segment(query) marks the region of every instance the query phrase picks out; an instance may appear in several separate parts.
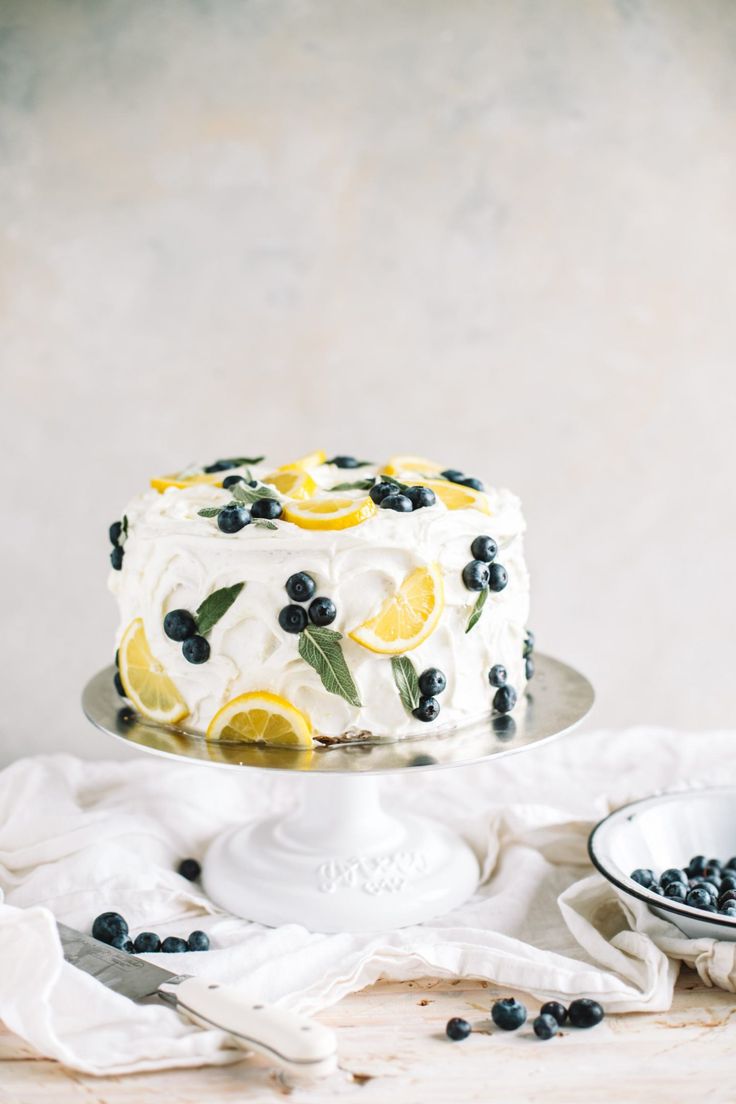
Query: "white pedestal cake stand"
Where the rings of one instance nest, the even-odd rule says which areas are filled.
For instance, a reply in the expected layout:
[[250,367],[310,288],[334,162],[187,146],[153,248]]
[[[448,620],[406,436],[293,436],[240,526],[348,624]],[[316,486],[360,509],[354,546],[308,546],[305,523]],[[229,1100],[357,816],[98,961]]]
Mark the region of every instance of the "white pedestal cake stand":
[[458,834],[432,819],[381,806],[378,775],[401,773],[408,778],[412,772],[475,764],[536,747],[576,726],[590,710],[594,697],[591,683],[576,671],[551,657],[536,655],[536,676],[517,715],[497,716],[461,730],[404,741],[347,744],[297,751],[240,744],[209,743],[203,737],[147,721],[121,702],[113,686],[112,666],[94,676],[83,691],[83,710],[90,721],[101,730],[143,750],[184,761],[239,770],[291,772],[301,797],[293,811],[235,826],[214,840],[203,863],[203,884],[211,900],[236,915],[272,926],[295,921],[317,932],[388,930],[430,919],[460,905],[476,890],[479,871],[475,855]]

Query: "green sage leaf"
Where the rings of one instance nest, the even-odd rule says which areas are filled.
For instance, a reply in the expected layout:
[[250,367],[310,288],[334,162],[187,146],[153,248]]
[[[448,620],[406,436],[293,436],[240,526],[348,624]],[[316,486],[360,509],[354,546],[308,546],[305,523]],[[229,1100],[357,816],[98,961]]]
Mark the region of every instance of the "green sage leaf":
[[230,492],[235,500],[240,504],[249,505],[260,499],[280,499],[275,489],[264,484],[260,484],[255,487],[250,486],[244,482],[240,482],[235,484],[229,488]]
[[241,582],[231,586],[218,589],[206,598],[195,612],[195,619],[197,623],[197,630],[200,635],[204,635],[211,630],[230,608],[246,584]]
[[466,634],[476,625],[480,618],[489,593],[488,587],[479,592],[465,630]]
[[360,707],[361,703],[356,686],[348,668],[339,642],[342,638],[340,633],[325,627],[309,625],[299,635],[298,653],[318,674],[326,690],[342,697],[353,706]]
[[403,705],[407,712],[411,713],[418,706],[421,695],[420,693],[417,672],[409,656],[392,656],[391,662],[393,677]]
[[212,518],[217,516],[220,512],[220,507],[206,507],[198,510],[198,515],[207,518]]

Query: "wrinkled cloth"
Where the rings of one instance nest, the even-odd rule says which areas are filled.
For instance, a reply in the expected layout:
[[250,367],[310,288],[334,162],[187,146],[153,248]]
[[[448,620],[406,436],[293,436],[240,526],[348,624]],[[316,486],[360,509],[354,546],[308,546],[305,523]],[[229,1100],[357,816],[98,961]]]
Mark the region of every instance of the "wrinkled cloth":
[[109,1074],[241,1060],[242,1055],[222,1032],[195,1027],[162,1005],[135,1005],[64,962],[53,918],[88,932],[95,915],[111,909],[124,913],[133,934],[145,930],[187,936],[192,929],[206,929],[213,945],[210,952],[144,956],[165,968],[237,984],[258,999],[313,1014],[379,979],[477,978],[542,999],[596,996],[609,1012],[667,1010],[681,961],[694,967],[706,983],[736,991],[736,943],[691,939],[592,872],[585,847],[591,826],[615,807],[658,790],[736,782],[732,732],[683,733],[641,728],[618,732],[581,733],[521,755],[477,766],[388,778],[383,784],[385,802],[444,820],[463,834],[479,857],[483,879],[474,897],[451,913],[424,924],[380,934],[314,934],[295,923],[272,929],[228,915],[208,901],[200,887],[175,873],[182,856],[202,857],[210,841],[227,826],[293,805],[308,777],[216,770],[138,755],[124,762],[86,762],[63,755],[24,759],[0,772],[0,1019],[42,1053],[86,1073]]

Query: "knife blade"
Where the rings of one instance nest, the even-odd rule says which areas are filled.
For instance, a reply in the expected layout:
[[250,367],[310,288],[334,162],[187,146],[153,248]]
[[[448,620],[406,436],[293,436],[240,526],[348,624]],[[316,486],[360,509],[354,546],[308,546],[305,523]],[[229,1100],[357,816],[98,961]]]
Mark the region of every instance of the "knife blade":
[[93,977],[112,990],[137,1002],[155,996],[198,1025],[218,1028],[226,1032],[241,1046],[262,1053],[275,1064],[293,1074],[315,1077],[326,1076],[336,1068],[337,1058],[336,1037],[332,1030],[306,1017],[249,999],[239,987],[212,982],[189,975],[176,974],[104,943],[57,922],[65,960]]

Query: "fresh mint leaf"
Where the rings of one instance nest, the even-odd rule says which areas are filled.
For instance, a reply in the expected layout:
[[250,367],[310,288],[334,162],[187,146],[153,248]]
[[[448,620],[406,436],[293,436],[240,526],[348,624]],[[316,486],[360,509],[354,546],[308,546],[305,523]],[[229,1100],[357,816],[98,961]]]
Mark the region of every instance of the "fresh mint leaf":
[[212,518],[217,516],[220,512],[220,507],[206,507],[198,510],[198,515],[207,518]]
[[393,677],[403,705],[407,712],[411,713],[418,706],[421,694],[420,693],[417,672],[409,656],[392,656],[391,662]]
[[265,528],[273,530],[277,530],[278,526],[273,522],[267,519],[262,519],[258,518],[253,520],[253,524],[258,527]]
[[206,598],[195,612],[195,619],[197,623],[197,630],[200,635],[206,635],[230,608],[246,584],[241,582],[231,586],[218,589]]
[[341,634],[328,628],[309,625],[299,635],[298,653],[318,674],[326,690],[342,697],[350,704],[357,707],[361,706],[358,692],[345,660],[340,644]]
[[279,500],[279,496],[273,488],[264,484],[260,484],[253,488],[244,482],[233,484],[229,489],[234,499],[240,504],[249,505],[258,500],[267,498]]
[[479,593],[468,621],[466,629],[466,635],[476,624],[480,618],[489,593],[488,588],[484,588]]

